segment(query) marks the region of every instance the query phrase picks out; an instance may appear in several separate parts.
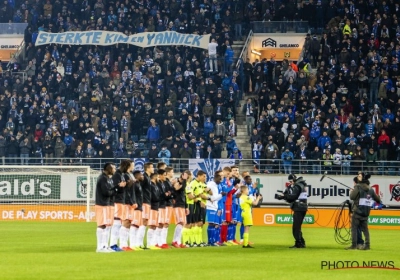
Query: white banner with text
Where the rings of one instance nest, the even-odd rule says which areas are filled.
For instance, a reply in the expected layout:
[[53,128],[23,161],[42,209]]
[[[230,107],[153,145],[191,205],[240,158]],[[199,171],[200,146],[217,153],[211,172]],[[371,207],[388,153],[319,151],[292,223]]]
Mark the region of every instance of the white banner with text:
[[39,32],[35,45],[37,46],[51,44],[82,45],[96,45],[107,46],[117,44],[129,44],[138,46],[144,48],[158,46],[183,46],[207,49],[210,37],[210,35],[182,34],[174,31],[154,32],[146,32],[130,35],[129,36],[119,32],[101,31],[70,31],[72,32],[57,33]]

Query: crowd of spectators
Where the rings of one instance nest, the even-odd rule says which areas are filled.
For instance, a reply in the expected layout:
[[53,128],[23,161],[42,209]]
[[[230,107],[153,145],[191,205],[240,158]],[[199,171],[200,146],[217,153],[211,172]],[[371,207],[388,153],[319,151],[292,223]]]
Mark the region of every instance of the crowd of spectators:
[[[234,120],[240,92],[240,77],[234,66],[232,44],[234,36],[242,40],[241,28],[233,35],[231,28],[238,19],[229,12],[238,10],[243,17],[244,7],[242,1],[235,1],[230,4],[219,2],[161,1],[52,1],[5,1],[1,9],[0,22],[25,22],[29,24],[25,31],[26,59],[23,63],[11,61],[8,71],[2,71],[0,90],[1,129],[0,154],[4,162],[24,164],[28,162],[49,164],[64,158],[72,158],[73,162],[89,161],[93,158],[135,157],[162,158],[220,158],[225,138],[236,134]],[[132,45],[118,45],[106,47],[87,46],[51,45],[37,48],[34,44],[38,31],[58,32],[93,29],[117,31],[129,34],[145,32],[170,30],[182,33],[210,33],[213,41],[208,50],[176,46],[143,49]],[[27,78],[24,82],[19,71],[25,71]],[[25,15],[24,20],[14,15]],[[207,58],[210,52],[212,59]]]
[[[26,62],[21,64],[15,61],[9,65],[11,71],[3,71],[0,86],[0,104],[1,116],[0,157],[11,157],[25,163],[29,160],[51,164],[55,158],[69,157],[81,162],[84,158],[138,157],[159,158],[220,158],[222,149],[227,148],[229,157],[237,158],[239,153],[234,139],[237,134],[236,115],[239,109],[245,116],[257,171],[274,172],[274,160],[283,160],[286,172],[290,172],[293,165],[301,171],[307,171],[315,159],[320,161],[313,171],[320,172],[319,167],[340,172],[352,172],[353,168],[367,162],[373,170],[376,161],[399,160],[400,92],[400,81],[397,74],[400,55],[399,5],[393,1],[294,1],[184,1],[107,1],[103,0],[81,1],[29,1],[7,0],[0,7],[0,22],[25,22],[29,24],[25,32]],[[321,38],[313,33],[306,35],[304,60],[296,63],[289,61],[277,62],[272,58],[263,58],[254,62],[246,61],[237,70],[232,49],[233,39],[241,39],[246,35],[252,21],[301,20],[308,21],[313,28],[325,28]],[[144,49],[124,44],[104,47],[87,46],[51,45],[35,48],[34,41],[38,30],[57,32],[94,29],[117,31],[129,34],[151,31],[171,30],[183,33],[210,33],[212,40],[208,50],[176,46],[148,48]],[[257,97],[249,101],[253,108],[238,108],[240,98],[249,93]],[[28,78],[23,82],[17,71],[25,71]],[[301,164],[293,163],[297,159]]]
[[[399,174],[399,166],[395,161],[400,161],[400,77],[399,73],[400,47],[400,26],[398,20],[400,13],[399,4],[394,1],[361,1],[347,3],[331,1],[325,9],[331,16],[322,37],[318,37],[314,34],[307,34],[304,47],[304,59],[296,64],[286,60],[279,66],[271,59],[264,59],[257,61],[255,67],[248,63],[245,67],[246,76],[253,81],[253,89],[258,92],[258,104],[261,114],[255,117],[255,129],[250,139],[253,149],[253,159],[268,159],[261,166],[267,172],[273,172],[277,170],[272,163],[278,159],[282,160],[282,169],[285,173],[296,172],[310,172],[319,173],[324,170],[337,173],[350,174],[362,167],[374,173],[387,174]],[[260,171],[260,160],[255,160],[257,172]],[[316,9],[322,4],[318,3]]]

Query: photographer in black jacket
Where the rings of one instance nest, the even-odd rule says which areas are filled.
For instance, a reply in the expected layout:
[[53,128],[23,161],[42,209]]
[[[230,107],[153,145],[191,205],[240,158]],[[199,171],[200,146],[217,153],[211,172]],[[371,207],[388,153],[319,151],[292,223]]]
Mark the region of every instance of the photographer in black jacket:
[[295,239],[295,245],[289,248],[305,248],[306,246],[305,241],[302,234],[301,227],[305,216],[308,209],[307,202],[307,185],[305,181],[302,177],[297,177],[293,174],[288,175],[288,179],[291,185],[281,194],[276,194],[275,198],[280,200],[282,199],[290,203],[290,206],[293,211],[293,219],[292,232]]

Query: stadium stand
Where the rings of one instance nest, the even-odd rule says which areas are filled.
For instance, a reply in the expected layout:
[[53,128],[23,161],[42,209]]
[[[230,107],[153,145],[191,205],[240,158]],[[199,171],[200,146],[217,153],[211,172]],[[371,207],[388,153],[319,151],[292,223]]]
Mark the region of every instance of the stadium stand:
[[[107,1],[103,0],[83,1],[26,1],[10,0],[2,2],[0,10],[0,23],[25,22],[29,24],[25,31],[26,60],[21,63],[15,61],[3,66],[0,87],[0,102],[1,118],[0,155],[6,163],[25,163],[32,158],[45,158],[44,163],[52,163],[54,158],[70,157],[79,162],[83,158],[134,157],[163,158],[220,158],[223,148],[230,150],[227,156],[238,157],[233,151],[238,147],[231,143],[237,134],[234,121],[236,114],[246,114],[246,107],[241,108],[240,99],[252,96],[254,126],[250,123],[250,140],[254,159],[268,159],[257,167],[257,171],[274,172],[274,160],[282,160],[286,166],[306,172],[315,160],[319,160],[326,171],[347,170],[352,173],[361,161],[371,166],[371,172],[378,172],[374,166],[384,169],[386,161],[400,161],[400,77],[398,73],[400,50],[399,4],[394,1],[272,1],[266,0],[252,1],[177,1]],[[171,30],[183,33],[210,33],[218,46],[215,53],[211,43],[208,51],[184,47],[159,47],[143,49],[129,45],[103,47],[87,46],[50,45],[34,47],[37,31],[44,30],[54,32],[95,29],[134,33]],[[304,59],[298,62],[288,61],[277,62],[269,58],[245,62],[240,69],[236,69],[236,58],[232,48],[233,40],[243,40],[251,27],[251,21],[308,21],[311,27],[305,39]],[[24,81],[14,72],[25,71],[27,77]],[[314,172],[321,172],[319,163]]]

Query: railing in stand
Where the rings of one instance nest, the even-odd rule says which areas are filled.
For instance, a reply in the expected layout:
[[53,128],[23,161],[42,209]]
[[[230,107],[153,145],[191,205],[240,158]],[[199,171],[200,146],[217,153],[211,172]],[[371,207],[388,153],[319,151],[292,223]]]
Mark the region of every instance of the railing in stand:
[[17,34],[24,34],[25,30],[28,25],[28,23],[0,23],[0,35]]
[[236,66],[237,69],[240,69],[241,63],[245,63],[245,62],[247,58],[248,51],[249,45],[252,39],[253,35],[253,31],[251,30],[250,30],[248,35],[241,52],[238,59]]
[[[329,165],[323,160],[293,160],[289,162],[278,159],[263,159],[259,160],[249,159],[236,159],[235,164],[239,165],[242,170],[248,170],[254,173],[273,174],[288,174],[292,173],[301,174],[310,174],[319,175],[325,173],[336,175],[354,175],[361,171],[380,176],[400,176],[400,161],[381,161],[377,162],[355,161],[350,161],[349,166],[345,165],[334,165],[331,160]],[[0,159],[0,171],[1,165],[5,166],[10,165],[26,165],[28,169],[30,165],[60,165],[64,166],[73,165],[89,165],[94,169],[101,170],[106,162],[113,162],[118,165],[121,160],[129,157],[107,158],[63,158],[45,157],[41,158],[29,157],[4,157]],[[190,159],[170,158],[168,163],[175,168],[177,172],[189,169],[189,163]],[[141,162],[149,160],[144,157],[138,158]],[[162,161],[162,159],[157,159],[152,162]],[[224,159],[216,159],[219,160],[226,160]]]
[[[17,50],[13,55],[12,58],[20,62],[22,61],[20,60],[25,60],[25,42],[23,39],[21,43],[18,47]],[[12,59],[11,58],[9,63],[11,63]]]
[[27,79],[27,75],[25,71],[21,71],[15,72],[8,70],[4,70],[3,73],[3,77],[5,74],[6,76],[8,72],[9,74],[9,75],[15,78],[18,76],[21,80],[21,83],[24,83]]
[[255,21],[251,23],[251,26],[254,33],[285,33],[289,32],[300,33],[307,33],[309,29],[309,23],[304,21],[290,21],[286,20],[288,21]]

